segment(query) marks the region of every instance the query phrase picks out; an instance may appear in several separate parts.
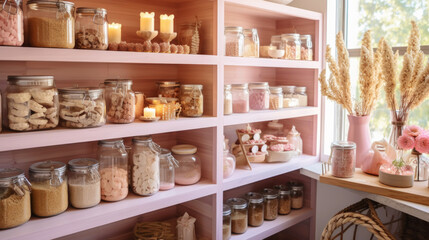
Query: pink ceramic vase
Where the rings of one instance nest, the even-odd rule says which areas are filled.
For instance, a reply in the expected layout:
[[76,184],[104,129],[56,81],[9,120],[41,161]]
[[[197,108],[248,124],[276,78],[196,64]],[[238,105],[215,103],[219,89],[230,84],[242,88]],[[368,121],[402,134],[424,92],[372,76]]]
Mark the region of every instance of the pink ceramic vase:
[[349,123],[348,139],[346,140],[356,143],[356,167],[361,168],[362,162],[366,159],[368,154],[371,147],[371,140],[370,135],[369,124],[370,116],[356,116],[348,115]]

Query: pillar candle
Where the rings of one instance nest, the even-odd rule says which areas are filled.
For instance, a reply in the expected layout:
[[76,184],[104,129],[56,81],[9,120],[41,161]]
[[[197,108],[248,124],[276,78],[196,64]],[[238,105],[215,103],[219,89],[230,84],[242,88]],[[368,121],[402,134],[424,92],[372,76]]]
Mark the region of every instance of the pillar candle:
[[154,31],[154,18],[155,14],[154,12],[148,13],[150,12],[141,12],[140,15],[140,31]]
[[108,25],[108,39],[109,43],[115,43],[119,44],[121,41],[121,24],[115,23],[113,23]]
[[163,33],[173,33],[174,31],[174,16],[173,14],[168,16],[167,14],[162,14],[164,15],[160,15],[160,32]]
[[144,107],[144,117],[147,118],[154,118],[156,117],[155,113],[155,109],[146,107],[145,109]]

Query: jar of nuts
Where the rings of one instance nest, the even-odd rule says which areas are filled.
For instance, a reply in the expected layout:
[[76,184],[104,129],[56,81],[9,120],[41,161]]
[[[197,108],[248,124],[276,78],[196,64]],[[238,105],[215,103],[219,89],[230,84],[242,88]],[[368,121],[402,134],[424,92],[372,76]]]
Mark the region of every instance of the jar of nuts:
[[193,84],[187,84],[185,85],[181,85],[181,89],[180,102],[182,109],[182,116],[189,117],[199,117],[203,115],[203,92],[202,94],[203,85]]
[[135,94],[131,88],[132,86],[132,80],[124,79],[108,79],[104,82],[107,112],[107,121],[114,123],[130,123],[134,121],[135,117]]
[[284,57],[285,59],[294,60],[300,60],[301,58],[301,46],[300,35],[295,33],[291,34],[281,34],[283,45],[285,48],[285,53]]
[[75,47],[81,49],[96,49],[103,50],[107,49],[108,45],[108,28],[107,13],[106,9],[102,8],[93,8],[79,7],[76,11],[76,20],[75,27],[76,31],[75,36]]

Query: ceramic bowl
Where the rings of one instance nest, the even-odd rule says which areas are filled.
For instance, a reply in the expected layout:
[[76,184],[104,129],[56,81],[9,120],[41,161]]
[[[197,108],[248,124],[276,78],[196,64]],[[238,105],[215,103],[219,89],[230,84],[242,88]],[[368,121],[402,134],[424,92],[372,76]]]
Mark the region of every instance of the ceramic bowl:
[[268,155],[266,159],[266,162],[287,162],[291,160],[294,157],[298,155],[298,152],[296,151],[290,151],[280,152],[272,151],[268,150]]
[[379,181],[384,184],[387,185],[395,187],[408,188],[413,186],[414,180],[414,175],[401,175],[391,174],[380,170],[379,173]]

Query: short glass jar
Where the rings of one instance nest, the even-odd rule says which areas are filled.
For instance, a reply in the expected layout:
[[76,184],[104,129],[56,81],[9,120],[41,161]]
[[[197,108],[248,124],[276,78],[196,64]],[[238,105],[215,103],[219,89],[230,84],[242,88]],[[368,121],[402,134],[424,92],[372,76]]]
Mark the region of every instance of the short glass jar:
[[289,187],[285,185],[275,185],[273,188],[278,191],[279,197],[279,206],[278,213],[281,215],[286,215],[290,213],[291,211],[291,192],[290,187]]
[[22,0],[17,0],[13,1],[9,0],[0,0],[0,5],[2,10],[0,10],[0,19],[3,19],[0,22],[0,28],[1,32],[5,34],[0,37],[0,45],[15,46],[22,46],[24,39],[24,16],[22,8]]
[[295,126],[292,126],[291,130],[289,131],[287,135],[287,139],[289,143],[290,144],[291,144],[295,147],[295,151],[297,151],[300,156],[303,152],[303,141],[301,137],[299,132],[296,130]]
[[66,1],[31,0],[27,2],[27,17],[28,33],[27,31],[29,45],[33,47],[64,48],[74,48],[75,44],[75,10],[74,3]]
[[282,88],[280,87],[271,87],[269,88],[270,92],[270,105],[269,109],[274,110],[282,109],[283,107],[283,97]]
[[255,192],[248,192],[245,196],[248,201],[248,222],[249,226],[257,227],[262,225],[264,221],[264,199],[263,195]]
[[248,84],[246,83],[244,84],[231,84],[232,102],[232,107],[233,113],[248,113],[249,111],[249,95]]
[[100,203],[101,197],[99,168],[99,164],[97,160],[89,158],[77,158],[79,159],[74,159],[68,162],[68,178],[69,200],[71,205],[76,208],[87,208],[92,207]]
[[289,108],[296,107],[299,105],[299,101],[296,95],[295,94],[295,86],[282,86],[283,94],[283,108]]
[[161,148],[160,157],[159,155],[160,161],[160,190],[169,190],[175,187],[175,168],[179,166],[177,160],[172,156],[171,151],[167,149]]
[[29,179],[32,185],[31,200],[31,209],[33,214],[42,217],[47,217],[57,215],[65,211],[68,206],[68,193],[66,171],[66,164],[60,162],[48,161],[31,164],[29,171]]
[[350,178],[354,176],[356,163],[356,144],[353,142],[334,141],[331,145],[331,152],[330,161],[332,165],[332,175],[336,177],[346,178]]
[[292,209],[300,209],[303,207],[304,203],[304,187],[302,184],[295,182],[294,182],[290,184],[291,190],[291,205]]
[[300,60],[301,58],[301,46],[300,35],[298,34],[293,33],[291,34],[282,34],[281,36],[283,44],[285,48],[285,54],[284,58],[286,59],[293,60]]
[[26,131],[48,129],[54,128],[58,125],[59,117],[59,110],[58,91],[55,85],[53,76],[8,76],[8,85],[6,91],[6,101],[7,111],[6,126],[15,131]]
[[228,115],[232,114],[233,110],[232,97],[231,89],[231,85],[230,84],[226,84],[225,86],[224,84],[224,115]]
[[126,150],[122,139],[113,139],[111,140],[103,140],[98,142],[98,153],[97,153],[100,166],[101,190],[101,199],[105,201],[118,201],[124,199],[128,194],[128,155]]
[[284,47],[282,42],[281,35],[274,35],[272,36],[271,37],[271,41],[270,46],[274,48],[274,49],[283,50],[284,50]]
[[158,89],[157,92],[158,96],[164,97],[167,98],[175,98],[179,99],[180,93],[180,82],[172,81],[161,81],[157,82]]
[[245,29],[243,30],[244,40],[244,49],[243,56],[246,57],[254,57],[258,58],[259,56],[259,38],[258,33],[256,28],[251,28],[253,29]]
[[278,210],[279,206],[278,193],[277,191],[273,189],[266,188],[263,190],[264,202],[264,219],[267,220],[275,220],[278,216]]
[[242,57],[243,57],[244,53],[244,41],[243,28],[241,27],[227,26],[229,27],[225,27],[225,56]]
[[76,27],[75,40],[76,48],[81,49],[91,49],[106,50],[108,47],[108,31],[107,10],[103,8],[92,8],[80,7],[76,9]]
[[197,147],[192,145],[182,144],[184,145],[176,145],[172,147],[173,156],[178,162],[179,167],[175,169],[175,183],[181,185],[191,185],[197,183],[201,178],[201,163],[200,159],[197,154]]
[[313,59],[313,55],[312,42],[311,35],[300,35],[301,45],[301,60],[305,60],[312,61]]
[[239,234],[245,233],[247,231],[248,227],[248,215],[247,202],[245,199],[239,198],[231,198],[226,201],[226,202],[231,208],[232,209],[231,218],[231,227],[232,233]]
[[280,59],[284,58],[285,53],[285,49],[283,44],[281,40],[281,35],[275,35],[271,37],[271,43],[268,49],[268,54],[271,58]]
[[103,84],[105,91],[105,96],[107,112],[107,120],[112,123],[132,123],[135,119],[135,94],[132,88],[133,80],[125,79],[106,79]]
[[255,110],[265,110],[269,109],[270,98],[270,94],[268,82],[257,82],[255,83],[250,83],[249,86],[249,103],[250,109]]
[[185,85],[181,85],[180,102],[182,108],[181,113],[182,116],[189,117],[199,117],[203,115],[203,85],[195,84],[183,84]]
[[236,159],[234,155],[229,152],[229,150],[225,149],[224,148],[223,163],[223,178],[225,179],[230,177],[234,173],[236,166]]
[[222,240],[229,240],[231,237],[231,207],[228,205],[224,204],[223,207],[223,235]]
[[0,229],[6,229],[18,226],[25,223],[30,219],[31,215],[31,200],[30,202],[31,185],[26,178],[23,170],[15,168],[0,168]]
[[296,87],[294,91],[294,95],[298,100],[298,106],[300,107],[304,107],[308,106],[308,97],[306,93],[306,87]]

